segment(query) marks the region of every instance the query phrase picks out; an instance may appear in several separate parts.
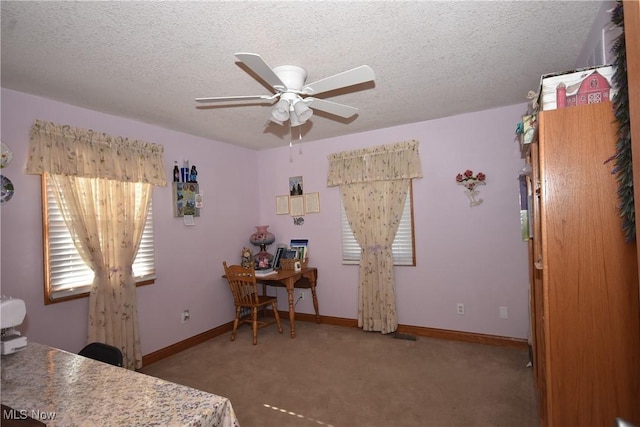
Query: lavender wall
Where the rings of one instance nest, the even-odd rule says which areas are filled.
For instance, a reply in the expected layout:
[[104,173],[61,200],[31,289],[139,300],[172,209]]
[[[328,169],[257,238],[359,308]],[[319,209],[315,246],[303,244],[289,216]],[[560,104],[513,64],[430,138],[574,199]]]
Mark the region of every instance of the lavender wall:
[[[171,187],[155,187],[153,196],[157,279],[155,284],[138,288],[139,312],[143,354],[147,354],[225,323],[233,318],[232,302],[227,285],[220,278],[223,273],[221,261],[237,259],[241,246],[258,220],[257,177],[257,152],[213,141],[8,90],[2,88],[2,141],[9,145],[14,154],[13,162],[1,173],[11,179],[17,192],[1,209],[1,286],[2,294],[24,299],[27,306],[27,323],[20,329],[28,339],[76,352],[86,343],[87,298],[44,306],[43,301],[42,236],[40,189],[40,176],[25,175],[24,170],[30,128],[36,118],[164,145],[167,173],[170,179],[173,160],[190,159],[199,169],[198,177],[204,197],[204,207],[194,227],[186,227],[181,218],[173,218]],[[183,309],[190,309],[191,320],[183,325],[179,317]]]
[[[326,140],[257,152],[8,90],[2,88],[2,139],[14,152],[13,162],[1,172],[14,182],[17,194],[1,208],[1,293],[26,300],[27,320],[21,329],[29,339],[76,352],[84,345],[86,333],[87,299],[44,306],[43,297],[40,178],[24,174],[29,129],[35,118],[163,144],[168,174],[174,161],[187,158],[198,165],[205,206],[194,227],[188,227],[172,216],[170,188],[154,189],[154,206],[158,278],[154,285],[137,288],[144,355],[230,321],[234,315],[227,286],[221,279],[221,260],[236,260],[256,224],[268,224],[280,243],[295,237],[310,239],[312,264],[319,268],[319,306],[322,315],[357,318],[357,266],[343,266],[340,261],[339,190],[326,187],[327,155],[335,152],[413,139],[420,141],[424,178],[414,182],[414,206],[418,266],[396,268],[398,317],[401,324],[465,331],[520,338],[528,337],[528,289],[527,244],[520,240],[517,173],[524,165],[512,134],[526,105],[519,105]],[[288,176],[303,176],[305,192],[320,191],[321,213],[306,215],[304,226],[294,226],[289,215],[275,215],[275,196],[287,193]],[[472,209],[460,187],[455,184],[455,175],[467,168],[487,173],[487,185],[480,190],[485,203]],[[297,303],[297,311],[313,313],[309,297]],[[183,325],[179,320],[182,309],[190,309],[192,319]],[[465,303],[466,314],[462,317],[454,312],[457,302]],[[509,319],[499,319],[499,306],[509,307]],[[280,309],[286,309],[286,295],[279,289]]]
[[[415,139],[419,141],[424,178],[414,181],[414,206],[417,267],[396,267],[396,291],[398,320],[402,324],[524,338],[529,335],[527,243],[521,241],[519,213],[518,174],[524,164],[514,139],[514,130],[527,106],[518,105],[325,140],[259,152],[260,178],[260,223],[268,224],[279,242],[287,243],[291,238],[309,238],[311,263],[319,268],[318,296],[322,315],[357,318],[357,298],[358,266],[341,264],[340,209],[338,189],[326,187],[327,155],[336,152]],[[275,195],[287,194],[288,176],[304,176],[304,192],[320,192],[321,213],[305,215],[303,226],[295,226],[290,216],[275,214]],[[455,175],[468,169],[487,173],[487,185],[481,188],[482,205],[470,209],[467,197],[455,182]],[[312,313],[311,298],[298,301],[297,311]],[[499,309],[502,305],[508,307],[508,319],[499,319]],[[465,315],[456,315],[456,303],[465,303]],[[279,298],[283,309],[286,294],[280,290]]]

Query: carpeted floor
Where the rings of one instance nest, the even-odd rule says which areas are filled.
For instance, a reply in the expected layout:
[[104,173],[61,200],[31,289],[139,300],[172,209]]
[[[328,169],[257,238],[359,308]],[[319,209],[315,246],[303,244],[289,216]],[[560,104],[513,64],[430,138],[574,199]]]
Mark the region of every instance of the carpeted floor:
[[274,324],[258,331],[258,345],[252,346],[250,326],[240,326],[235,342],[230,342],[230,333],[220,336],[142,369],[147,374],[230,398],[241,427],[331,426],[340,427],[402,427],[505,426],[532,427],[540,425],[531,368],[527,367],[528,350],[419,337],[414,342],[349,327],[316,324],[309,322],[296,322],[297,338],[289,338],[288,321],[283,321],[284,333],[279,335]]

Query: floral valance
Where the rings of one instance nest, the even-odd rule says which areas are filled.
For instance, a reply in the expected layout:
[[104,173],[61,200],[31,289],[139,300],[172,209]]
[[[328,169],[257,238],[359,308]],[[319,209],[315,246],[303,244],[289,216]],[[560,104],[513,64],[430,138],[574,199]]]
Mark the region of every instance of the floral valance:
[[329,165],[327,183],[328,187],[357,183],[386,180],[407,179],[422,177],[421,165],[418,148],[418,141],[412,140],[388,145],[332,154],[328,155]]
[[164,149],[162,145],[120,137],[116,137],[89,130],[37,120],[30,130],[30,139],[26,170],[26,174],[40,174],[44,173],[93,178],[101,178],[126,182],[139,182],[162,186],[166,186],[166,178],[163,155]]

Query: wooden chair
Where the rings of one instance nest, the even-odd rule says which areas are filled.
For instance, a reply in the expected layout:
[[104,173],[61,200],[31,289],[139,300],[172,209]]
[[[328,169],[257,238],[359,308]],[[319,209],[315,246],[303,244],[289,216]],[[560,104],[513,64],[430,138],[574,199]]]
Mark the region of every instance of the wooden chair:
[[[252,265],[248,268],[238,265],[227,266],[227,262],[223,262],[226,277],[229,283],[233,297],[235,306],[235,318],[231,337],[231,341],[235,341],[236,331],[240,322],[251,323],[253,332],[253,344],[257,345],[257,328],[276,323],[281,334],[283,330],[277,308],[277,297],[273,297],[265,295],[259,295],[257,289],[257,284],[254,269]],[[275,319],[258,321],[258,309],[264,309],[270,305]],[[241,319],[241,312],[242,308],[247,308],[251,310],[251,315],[250,319]]]

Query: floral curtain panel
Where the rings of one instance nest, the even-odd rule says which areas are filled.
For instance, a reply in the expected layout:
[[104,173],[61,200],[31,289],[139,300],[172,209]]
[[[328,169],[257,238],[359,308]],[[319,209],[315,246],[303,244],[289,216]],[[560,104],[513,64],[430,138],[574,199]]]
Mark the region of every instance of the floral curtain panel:
[[[62,175],[48,175],[58,203],[68,206],[62,212],[80,255],[95,274],[89,297],[88,342],[103,342],[120,348],[123,354],[123,367],[134,369],[143,367],[138,325],[136,283],[132,268],[140,243],[145,224],[152,192],[151,184],[145,183],[124,182],[97,178],[85,178]],[[109,217],[109,221],[101,220]]]
[[31,130],[30,148],[27,163],[27,173],[48,175],[65,221],[74,239],[78,252],[86,263],[95,273],[89,299],[88,342],[103,342],[120,348],[123,354],[123,366],[131,370],[142,366],[137,310],[135,279],[133,275],[132,265],[138,250],[151,198],[152,185],[166,185],[162,146],[150,143],[119,138],[71,127],[36,121]]
[[339,186],[345,211],[353,233],[361,248],[359,279],[359,293],[358,324],[363,330],[390,333],[397,329],[397,321],[394,286],[394,275],[392,246],[400,221],[410,179],[422,177],[421,164],[416,140],[389,145],[329,155],[328,186]]

